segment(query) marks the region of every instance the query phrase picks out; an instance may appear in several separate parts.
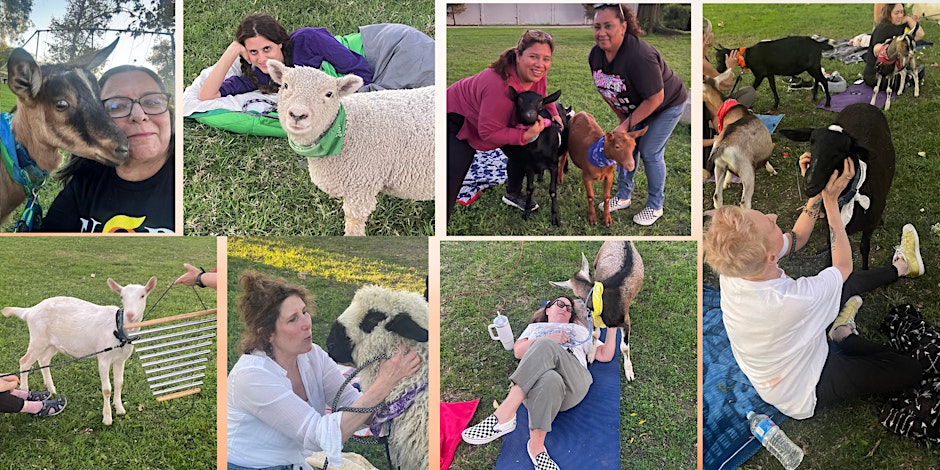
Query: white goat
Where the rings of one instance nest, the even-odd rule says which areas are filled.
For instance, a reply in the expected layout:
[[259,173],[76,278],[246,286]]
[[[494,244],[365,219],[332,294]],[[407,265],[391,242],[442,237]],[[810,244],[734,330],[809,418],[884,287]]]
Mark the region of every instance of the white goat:
[[[123,416],[126,412],[122,403],[121,394],[124,378],[124,364],[134,350],[132,344],[117,348],[120,343],[114,335],[118,306],[100,306],[77,298],[60,296],[47,299],[30,308],[6,307],[1,311],[4,316],[14,315],[26,321],[30,332],[30,339],[27,351],[20,361],[21,370],[28,370],[36,361],[43,367],[47,366],[54,355],[58,352],[74,357],[80,357],[111,347],[115,349],[97,355],[103,398],[103,424],[112,425],[112,412],[109,402],[112,390],[109,378],[109,370],[113,365],[114,381],[113,403],[116,413]],[[122,287],[110,278],[106,281],[110,288],[121,295],[124,314],[124,324],[142,321],[146,306],[146,298],[156,285],[157,277],[151,277],[146,286],[132,284]],[[54,394],[56,391],[49,368],[42,368],[42,374],[46,389]],[[28,390],[28,372],[22,372],[20,380],[20,389]],[[131,333],[138,330],[126,330]]]
[[342,198],[345,217],[345,235],[365,235],[365,222],[376,206],[378,193],[414,200],[434,200],[434,87],[355,93],[362,85],[362,79],[354,75],[334,78],[312,67],[287,67],[278,61],[270,60],[268,65],[272,79],[282,85],[278,94],[279,119],[295,151],[305,155],[305,149],[318,145],[336,121],[342,104],[347,119],[340,152],[331,156],[307,157],[311,182],[332,197]]

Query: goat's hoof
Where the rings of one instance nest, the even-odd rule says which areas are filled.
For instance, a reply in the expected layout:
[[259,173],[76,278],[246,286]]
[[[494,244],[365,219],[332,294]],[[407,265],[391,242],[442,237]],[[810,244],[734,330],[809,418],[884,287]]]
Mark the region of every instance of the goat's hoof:
[[116,404],[114,414],[119,415],[126,415],[126,411],[124,407]]
[[633,368],[632,361],[626,360],[624,364],[625,378],[628,382],[635,380],[635,374]]
[[104,418],[102,421],[103,424],[108,426],[112,425],[112,418],[110,417],[104,417]]

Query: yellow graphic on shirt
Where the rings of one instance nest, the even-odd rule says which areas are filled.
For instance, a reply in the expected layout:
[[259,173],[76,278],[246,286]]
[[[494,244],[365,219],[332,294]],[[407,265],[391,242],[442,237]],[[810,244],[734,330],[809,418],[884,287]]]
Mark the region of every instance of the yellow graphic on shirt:
[[147,217],[132,217],[124,215],[116,215],[107,221],[102,229],[102,233],[115,233],[123,231],[129,232],[133,232],[143,224],[146,218]]

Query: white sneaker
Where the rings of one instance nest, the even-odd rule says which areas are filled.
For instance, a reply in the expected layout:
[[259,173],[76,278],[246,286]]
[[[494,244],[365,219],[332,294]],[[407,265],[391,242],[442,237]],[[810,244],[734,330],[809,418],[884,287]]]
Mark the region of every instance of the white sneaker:
[[633,217],[634,222],[640,225],[647,226],[651,225],[657,221],[663,214],[663,209],[653,209],[649,207],[646,207]]
[[[612,212],[630,207],[631,203],[632,202],[630,198],[625,199],[621,199],[615,196],[610,199],[610,211]],[[603,209],[604,202],[602,199],[598,204],[598,209]]]

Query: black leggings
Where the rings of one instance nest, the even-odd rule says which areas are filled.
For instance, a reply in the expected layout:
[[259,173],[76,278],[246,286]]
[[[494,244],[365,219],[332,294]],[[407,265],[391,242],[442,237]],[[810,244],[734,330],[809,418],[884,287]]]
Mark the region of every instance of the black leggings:
[[462,127],[465,120],[464,116],[456,113],[448,113],[447,118],[447,216],[448,222],[457,200],[458,195],[464,179],[471,166],[476,150],[465,141],[457,138],[458,133]]
[[14,396],[9,391],[0,392],[0,413],[16,413],[21,412],[25,401],[21,398]]
[[[852,398],[874,395],[895,395],[920,382],[922,369],[918,361],[912,357],[898,352],[887,346],[874,343],[852,333],[839,343],[830,342],[828,355],[816,387],[817,409]],[[854,271],[843,285],[840,306],[853,295],[861,294],[891,283],[897,280],[898,274],[893,265],[866,271]]]

